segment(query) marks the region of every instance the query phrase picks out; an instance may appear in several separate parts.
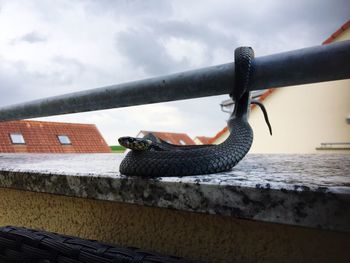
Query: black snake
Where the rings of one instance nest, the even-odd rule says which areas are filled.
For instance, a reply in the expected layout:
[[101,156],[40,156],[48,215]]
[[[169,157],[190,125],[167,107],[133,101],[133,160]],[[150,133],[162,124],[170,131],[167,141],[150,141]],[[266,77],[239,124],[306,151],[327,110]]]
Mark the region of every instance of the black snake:
[[129,175],[150,177],[173,176],[198,175],[215,173],[229,170],[237,164],[248,152],[251,146],[253,139],[253,132],[247,120],[250,103],[254,103],[261,107],[263,111],[265,119],[271,131],[266,112],[263,106],[257,102],[251,102],[249,88],[251,76],[253,72],[253,63],[254,53],[252,48],[248,47],[240,47],[235,50],[235,87],[234,92],[230,95],[235,101],[235,105],[234,110],[228,121],[229,136],[223,143],[216,145],[176,146],[154,138],[144,138],[122,137],[118,140],[121,145],[131,149],[122,161],[120,167],[121,174]]

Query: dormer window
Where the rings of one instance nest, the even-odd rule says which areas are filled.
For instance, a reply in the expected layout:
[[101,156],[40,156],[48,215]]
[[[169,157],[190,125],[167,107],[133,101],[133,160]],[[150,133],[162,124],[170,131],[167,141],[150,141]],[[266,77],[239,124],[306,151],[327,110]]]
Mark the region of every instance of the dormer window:
[[59,135],[57,136],[59,141],[62,145],[71,145],[71,143],[70,138],[66,135]]
[[10,133],[10,136],[12,144],[25,144],[25,141],[23,135],[20,133]]

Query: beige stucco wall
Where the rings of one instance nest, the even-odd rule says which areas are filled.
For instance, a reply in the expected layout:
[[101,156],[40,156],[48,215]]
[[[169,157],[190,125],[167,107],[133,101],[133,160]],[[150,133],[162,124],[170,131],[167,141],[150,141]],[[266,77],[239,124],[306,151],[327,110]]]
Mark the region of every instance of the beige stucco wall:
[[348,27],[348,29],[344,31],[334,40],[335,42],[340,41],[349,40],[350,38],[350,30]]
[[196,145],[202,145],[203,143],[196,137],[192,140],[194,141]]
[[[280,89],[276,89],[264,102],[268,112],[273,129],[273,136],[270,136],[262,114],[259,109],[255,108],[251,113],[249,120],[254,131],[254,141],[251,150],[252,153],[324,153],[325,151],[316,150],[316,147],[320,147],[320,143],[331,142],[350,142],[350,125],[346,123],[346,118],[350,112],[350,80],[343,80],[341,81],[327,82]],[[350,151],[341,150],[336,153],[349,153]]]
[[327,231],[252,221],[220,216],[178,211],[112,202],[69,197],[0,188],[0,225],[13,225],[34,228],[108,242],[125,246],[133,246],[155,251],[169,255],[175,255],[197,260],[199,259],[208,262],[319,262],[350,262],[350,255],[347,248],[350,243],[350,235],[345,233]]
[[[335,81],[310,84],[277,89],[264,100],[263,102],[267,109],[272,126],[273,132],[273,136],[269,135],[268,130],[261,112],[257,107],[252,110],[249,121],[254,131],[254,140],[250,153],[327,153],[332,152],[349,154],[350,150],[332,150],[328,151],[315,149],[322,143],[330,143],[346,142],[350,143],[350,125],[346,123],[346,118],[350,112],[350,80]],[[350,28],[339,36],[335,41],[340,41],[350,39]],[[220,143],[229,135],[226,133],[214,143]]]

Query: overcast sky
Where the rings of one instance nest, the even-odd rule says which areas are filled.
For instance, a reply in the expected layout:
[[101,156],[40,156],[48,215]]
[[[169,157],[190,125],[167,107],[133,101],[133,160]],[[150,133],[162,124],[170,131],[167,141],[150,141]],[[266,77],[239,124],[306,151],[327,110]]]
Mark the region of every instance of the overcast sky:
[[[245,45],[254,47],[257,56],[296,49],[320,44],[350,18],[350,0],[304,0],[284,1],[270,0],[266,1],[256,0],[235,1],[231,0],[209,1],[173,0],[119,0],[73,0],[14,0],[4,1],[0,0],[0,105],[2,106],[50,96],[145,78],[233,61],[233,52],[235,47]],[[95,123],[110,145],[116,144],[118,137],[125,135],[136,135],[139,130],[151,130],[177,132],[185,132],[193,137],[197,135],[213,136],[225,126],[228,115],[220,111],[219,103],[229,96],[218,96],[207,98],[124,108],[58,116],[38,119],[43,120],[89,123]]]

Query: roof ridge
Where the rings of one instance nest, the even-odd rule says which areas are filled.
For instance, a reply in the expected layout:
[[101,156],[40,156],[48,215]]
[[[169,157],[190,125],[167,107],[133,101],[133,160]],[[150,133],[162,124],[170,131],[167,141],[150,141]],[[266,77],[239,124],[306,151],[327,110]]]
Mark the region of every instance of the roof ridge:
[[347,29],[350,27],[350,20],[349,20],[343,24],[343,25],[324,41],[322,43],[323,45],[326,44],[332,43],[336,37],[337,38],[340,35]]
[[96,126],[95,124],[87,123],[82,123],[66,122],[62,122],[48,121],[44,121],[28,120],[14,120],[10,121],[5,121],[1,123],[11,122],[15,122],[30,123],[34,123],[51,124],[55,124],[60,125],[58,124],[75,125],[81,125]]

